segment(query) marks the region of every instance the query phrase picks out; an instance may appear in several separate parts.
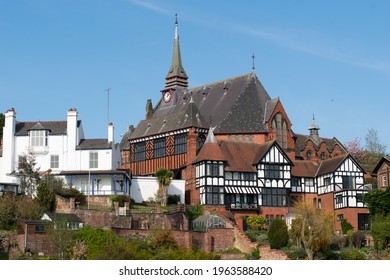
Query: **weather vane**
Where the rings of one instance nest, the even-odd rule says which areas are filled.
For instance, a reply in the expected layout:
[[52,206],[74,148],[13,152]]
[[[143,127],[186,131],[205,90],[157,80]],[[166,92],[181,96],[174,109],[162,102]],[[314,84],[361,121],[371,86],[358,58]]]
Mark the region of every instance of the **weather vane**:
[[253,52],[252,57],[252,69],[254,72],[255,68],[255,56]]

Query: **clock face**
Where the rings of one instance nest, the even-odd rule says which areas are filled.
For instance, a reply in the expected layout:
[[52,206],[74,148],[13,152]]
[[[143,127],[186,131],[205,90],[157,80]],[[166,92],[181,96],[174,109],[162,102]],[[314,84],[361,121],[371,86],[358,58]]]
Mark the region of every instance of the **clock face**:
[[165,92],[163,96],[163,98],[166,103],[170,101],[171,99],[171,93],[169,92]]

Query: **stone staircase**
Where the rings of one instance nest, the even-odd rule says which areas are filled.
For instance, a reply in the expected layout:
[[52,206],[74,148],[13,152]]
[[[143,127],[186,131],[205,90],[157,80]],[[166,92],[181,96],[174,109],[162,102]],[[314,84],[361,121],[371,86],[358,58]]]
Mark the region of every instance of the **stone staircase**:
[[[219,211],[220,217],[222,217],[226,222],[228,224],[234,228],[235,236],[236,241],[235,242],[236,247],[245,253],[251,254],[253,248],[257,247],[257,242],[252,242],[246,235],[237,225],[234,220],[231,219],[232,216],[231,213],[224,213],[230,211]],[[283,252],[279,250],[274,249],[270,249],[270,245],[264,245],[259,247],[260,254],[261,260],[289,260],[288,256]]]
[[226,222],[227,226],[233,228],[234,232],[235,242],[235,247],[239,249],[244,253],[251,254],[252,250],[252,249],[256,247],[257,243],[251,241],[246,235],[237,225],[230,217],[229,213],[225,213],[221,211],[219,216]]

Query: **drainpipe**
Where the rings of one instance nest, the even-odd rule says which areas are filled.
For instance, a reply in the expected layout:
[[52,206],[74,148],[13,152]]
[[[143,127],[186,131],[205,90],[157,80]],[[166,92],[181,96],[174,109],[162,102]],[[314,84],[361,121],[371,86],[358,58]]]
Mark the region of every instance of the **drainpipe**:
[[117,176],[115,174],[113,177],[114,183],[113,181],[114,187],[114,195],[117,195],[116,184],[116,180]]
[[25,225],[25,242],[24,246],[25,245],[24,250],[26,253],[27,241],[28,230],[28,226],[26,223]]

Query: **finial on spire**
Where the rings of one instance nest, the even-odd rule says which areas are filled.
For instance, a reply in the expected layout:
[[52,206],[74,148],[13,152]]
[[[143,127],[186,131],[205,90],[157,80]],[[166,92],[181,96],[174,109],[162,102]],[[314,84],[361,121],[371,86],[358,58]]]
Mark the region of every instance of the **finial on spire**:
[[252,69],[254,72],[255,68],[255,56],[253,52],[252,57]]
[[178,17],[176,12],[175,17],[176,17],[175,24],[175,38],[174,36],[175,40],[178,40]]

